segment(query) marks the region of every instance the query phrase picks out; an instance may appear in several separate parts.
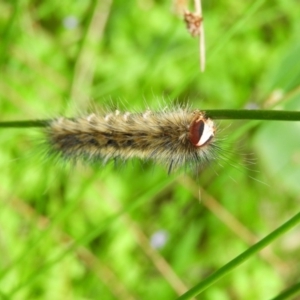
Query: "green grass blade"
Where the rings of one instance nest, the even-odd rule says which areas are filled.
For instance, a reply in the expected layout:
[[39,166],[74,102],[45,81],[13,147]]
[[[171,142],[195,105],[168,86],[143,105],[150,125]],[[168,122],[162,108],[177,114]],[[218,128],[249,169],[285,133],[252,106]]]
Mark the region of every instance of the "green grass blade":
[[262,120],[269,121],[267,120],[284,121],[300,121],[300,111],[288,111],[266,110],[230,110],[225,109],[223,110],[206,110],[206,115],[214,119],[229,119],[234,120],[232,119],[241,120]]
[[205,279],[178,298],[178,300],[189,299],[193,297],[198,295],[214,283],[230,272],[259,251],[268,245],[273,241],[295,226],[300,222],[300,212],[293,217],[267,236],[252,246],[215,272],[207,278]]
[[[263,120],[268,121],[272,120],[277,121],[300,121],[300,111],[288,111],[266,110],[238,110],[223,109],[219,110],[206,110],[206,116],[215,119],[247,120]],[[14,121],[0,122],[0,128],[19,128],[40,127],[44,127],[48,126],[48,125],[51,120],[30,120],[26,121]]]
[[50,120],[27,120],[25,121],[14,121],[0,122],[0,128],[22,128],[39,127],[47,127],[49,123]]
[[272,300],[279,300],[288,299],[295,295],[299,294],[300,290],[300,282],[297,283],[291,287],[284,291],[280,294],[271,299]]

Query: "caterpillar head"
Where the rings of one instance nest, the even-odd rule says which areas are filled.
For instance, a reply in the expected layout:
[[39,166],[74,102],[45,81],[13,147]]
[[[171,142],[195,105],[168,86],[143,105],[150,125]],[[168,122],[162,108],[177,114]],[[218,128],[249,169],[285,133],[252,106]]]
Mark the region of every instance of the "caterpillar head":
[[201,115],[194,119],[191,124],[190,128],[190,132],[189,138],[191,143],[196,147],[203,147],[208,144],[213,138],[214,137],[216,128],[213,121],[209,118],[205,118],[202,114]]

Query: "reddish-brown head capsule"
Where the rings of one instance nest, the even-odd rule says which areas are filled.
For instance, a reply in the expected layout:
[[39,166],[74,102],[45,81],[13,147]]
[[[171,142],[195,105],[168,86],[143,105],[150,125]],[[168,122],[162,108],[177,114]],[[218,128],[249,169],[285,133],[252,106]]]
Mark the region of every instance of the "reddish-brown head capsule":
[[214,136],[215,128],[213,121],[210,119],[206,119],[202,116],[199,117],[193,121],[190,127],[190,140],[193,145],[197,147],[202,147],[211,141],[211,140]]

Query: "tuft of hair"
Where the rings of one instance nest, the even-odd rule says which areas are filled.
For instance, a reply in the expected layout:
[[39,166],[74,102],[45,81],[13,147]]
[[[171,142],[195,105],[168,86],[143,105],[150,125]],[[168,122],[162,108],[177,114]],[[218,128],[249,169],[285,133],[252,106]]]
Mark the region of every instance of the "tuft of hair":
[[127,160],[135,157],[145,160],[150,160],[167,165],[170,173],[175,168],[182,166],[198,167],[214,159],[219,149],[215,142],[216,127],[213,121],[205,116],[205,113],[199,110],[193,110],[186,107],[178,107],[173,109],[165,109],[155,112],[149,110],[139,113],[121,112],[117,110],[100,114],[92,114],[76,118],[59,117],[50,121],[46,129],[46,142],[49,147],[49,153],[75,162],[81,160],[94,162],[99,160],[105,163],[113,159]]

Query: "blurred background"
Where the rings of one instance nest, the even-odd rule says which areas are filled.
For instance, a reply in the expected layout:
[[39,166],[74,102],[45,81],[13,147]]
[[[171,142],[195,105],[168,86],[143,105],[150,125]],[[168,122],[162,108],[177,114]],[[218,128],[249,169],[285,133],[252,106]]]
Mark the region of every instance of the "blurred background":
[[[201,170],[178,171],[168,175],[165,167],[135,160],[120,164],[72,165],[47,159],[40,144],[43,138],[42,130],[33,128],[1,129],[0,164],[0,295],[3,299],[174,299],[202,280],[295,214],[299,206],[300,151],[299,124],[291,122],[218,121],[218,135],[222,149],[219,159]],[[261,1],[203,1],[203,10],[207,64],[204,74],[199,71],[199,42],[187,32],[182,16],[178,12],[184,1],[67,0],[63,1],[13,0],[0,2],[0,113],[2,121],[44,119],[61,115],[72,116],[82,115],[88,110],[110,106],[135,111],[187,103],[198,109],[300,109],[300,41],[299,2],[290,0]],[[268,299],[299,279],[299,228],[289,232],[266,249],[205,291],[198,299]]]

